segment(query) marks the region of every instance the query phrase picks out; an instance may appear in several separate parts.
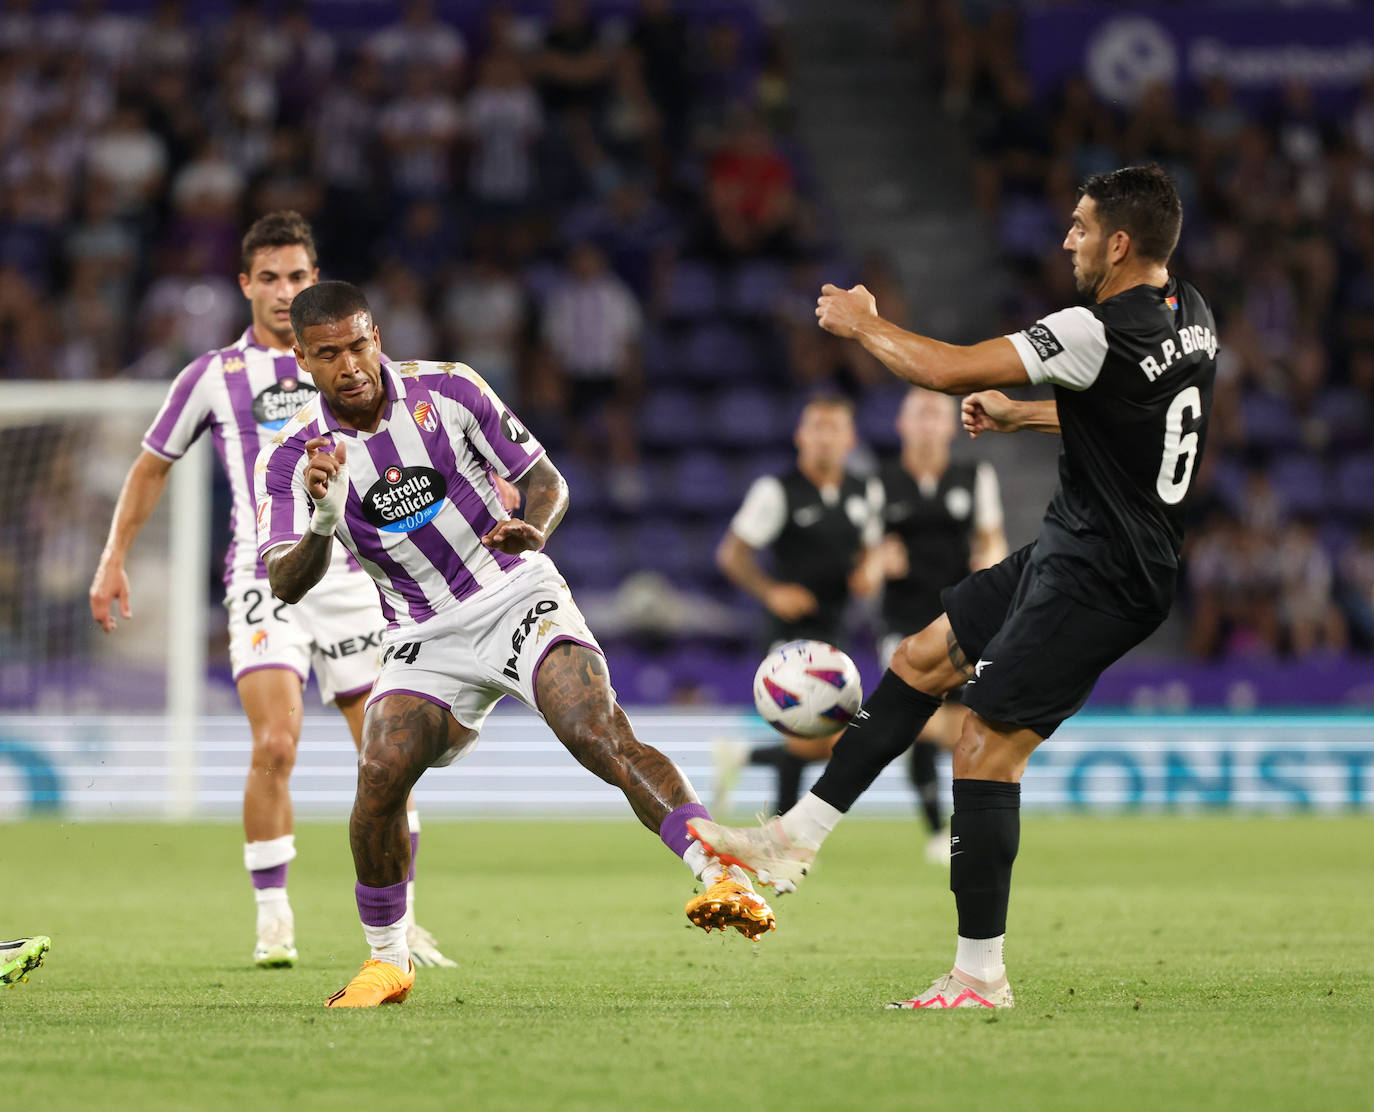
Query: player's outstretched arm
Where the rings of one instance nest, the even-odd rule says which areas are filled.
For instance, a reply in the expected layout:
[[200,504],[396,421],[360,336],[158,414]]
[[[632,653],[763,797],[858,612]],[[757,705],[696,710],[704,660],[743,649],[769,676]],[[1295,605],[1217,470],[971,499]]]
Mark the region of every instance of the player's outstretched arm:
[[107,540],[89,591],[89,601],[93,617],[106,633],[112,632],[117,624],[110,607],[117,600],[123,619],[132,619],[131,593],[124,563],[134,541],[156,507],[165,488],[172,462],[144,450],[130,467],[116,504]]
[[330,450],[326,450],[331,438],[319,437],[307,441],[303,468],[306,489],[315,506],[306,535],[289,547],[284,544],[263,555],[273,595],[289,603],[297,603],[323,577],[329,565],[334,543],[334,534],[343,517],[349,487],[345,444],[342,439]]
[[813,593],[801,584],[781,582],[769,576],[760,563],[756,550],[742,539],[732,530],[728,530],[717,548],[716,563],[727,579],[762,603],[767,610],[784,622],[794,621],[817,610],[818,604]]
[[942,393],[957,394],[993,387],[1031,384],[1021,358],[1009,339],[1001,337],[970,346],[951,345],[905,330],[879,316],[873,295],[861,284],[846,291],[827,283],[818,299],[816,315],[822,328],[842,338],[856,339],[897,376],[916,385]]
[[1043,401],[1019,401],[1008,398],[999,391],[987,390],[971,394],[961,402],[961,423],[973,440],[985,432],[1010,432],[1025,430],[1056,434],[1061,432],[1056,402],[1052,399]]
[[523,494],[525,506],[524,518],[499,521],[481,540],[487,547],[511,554],[540,550],[564,516],[569,502],[569,486],[546,455],[540,457],[513,485]]

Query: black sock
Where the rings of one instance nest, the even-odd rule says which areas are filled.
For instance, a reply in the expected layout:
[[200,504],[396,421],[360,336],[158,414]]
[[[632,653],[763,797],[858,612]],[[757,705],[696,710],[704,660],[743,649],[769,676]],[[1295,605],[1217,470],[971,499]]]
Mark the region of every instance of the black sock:
[[756,748],[749,753],[749,764],[773,767],[777,771],[778,785],[774,814],[782,814],[796,804],[799,796],[801,776],[807,762],[793,754],[784,743],[774,746]]
[[953,782],[954,810],[951,819],[951,863],[950,886],[956,898],[959,936],[971,939],[993,938],[1005,934],[1012,868],[1019,846],[1020,784],[957,778]]
[[939,787],[936,768],[936,755],[939,749],[935,744],[918,740],[911,748],[910,776],[927,823],[932,833],[938,833],[944,824],[939,803]]
[[911,687],[889,669],[837,743],[825,771],[810,791],[842,812],[847,812],[885,767],[905,751],[941,704],[941,700]]
[[801,777],[807,762],[788,752],[785,760],[780,760],[776,766],[778,781],[777,798],[773,814],[783,814],[797,803],[799,797]]

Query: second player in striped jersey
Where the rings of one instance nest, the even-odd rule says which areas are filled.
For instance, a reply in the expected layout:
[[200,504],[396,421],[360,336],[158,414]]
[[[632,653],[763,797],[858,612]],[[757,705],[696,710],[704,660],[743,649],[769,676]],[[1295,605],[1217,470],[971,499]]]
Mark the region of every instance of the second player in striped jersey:
[[[336,535],[376,580],[390,628],[384,640],[382,671],[368,706],[350,834],[357,877],[355,896],[372,956],[329,1006],[362,1007],[404,1000],[414,982],[404,930],[404,880],[410,859],[403,815],[404,799],[427,767],[451,763],[471,747],[492,707],[507,694],[535,710],[582,765],[623,791],[637,817],[679,855],[708,890],[687,903],[687,917],[707,930],[732,926],[754,939],[773,926],[773,914],[740,870],[724,868],[687,837],[687,820],[707,815],[689,782],[671,760],[638,740],[619,705],[600,649],[558,571],[540,549],[567,509],[568,487],[540,444],[472,369],[461,363],[383,363],[378,330],[361,290],[346,283],[326,282],[303,292],[291,306],[297,356],[322,393],[295,416],[257,461],[259,546],[277,596],[294,602],[321,583]],[[510,519],[487,478],[492,472],[514,483],[525,495],[524,520]]]
[[[240,286],[252,309],[252,323],[233,345],[203,354],[177,375],[126,479],[90,594],[93,616],[108,633],[116,627],[111,605],[118,601],[123,618],[132,618],[131,592],[123,564],[132,543],[158,502],[170,468],[208,430],[232,492],[231,535],[224,571],[233,676],[252,731],[253,747],[244,800],[245,864],[251,875],[258,911],[254,960],[261,966],[287,966],[295,963],[294,918],[286,892],[287,865],[295,856],[292,807],[288,783],[301,733],[303,683],[313,667],[324,702],[336,704],[359,742],[365,701],[377,672],[383,621],[374,584],[338,545],[331,554],[328,590],[293,608],[273,599],[256,545],[252,474],[258,452],[317,391],[308,374],[299,369],[291,349],[289,306],[296,294],[318,280],[317,259],[310,225],[295,212],[277,212],[258,219],[243,238]],[[451,966],[427,932],[412,923],[410,927],[418,962]],[[413,837],[418,844],[419,819],[412,808],[408,818]]]

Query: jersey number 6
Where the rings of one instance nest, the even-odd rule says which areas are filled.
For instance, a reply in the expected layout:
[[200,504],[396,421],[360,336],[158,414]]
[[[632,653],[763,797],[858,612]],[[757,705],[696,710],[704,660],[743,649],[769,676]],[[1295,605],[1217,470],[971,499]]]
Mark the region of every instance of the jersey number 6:
[[1197,452],[1198,436],[1196,431],[1182,433],[1186,413],[1195,421],[1202,415],[1201,393],[1196,386],[1189,386],[1174,397],[1166,414],[1163,452],[1155,489],[1163,502],[1172,505],[1181,502],[1188,490]]

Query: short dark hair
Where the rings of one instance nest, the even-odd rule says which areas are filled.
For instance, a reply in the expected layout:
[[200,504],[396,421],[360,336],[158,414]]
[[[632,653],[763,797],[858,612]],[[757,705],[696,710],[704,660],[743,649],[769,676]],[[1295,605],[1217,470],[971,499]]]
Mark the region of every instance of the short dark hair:
[[371,318],[371,311],[362,289],[350,283],[342,281],[325,281],[301,290],[292,301],[290,309],[291,326],[298,341],[304,342],[303,333],[306,328],[345,319],[359,312],[367,313]]
[[311,226],[307,220],[294,210],[280,210],[266,215],[255,221],[244,236],[241,245],[241,273],[251,275],[254,256],[260,249],[299,245],[305,249],[312,268],[318,265],[316,247]]
[[1099,219],[1107,235],[1122,230],[1129,235],[1137,253],[1145,259],[1162,263],[1167,262],[1178,242],[1182,221],[1182,204],[1176,185],[1168,173],[1156,163],[1146,166],[1131,166],[1091,176],[1082,185],[1080,195],[1090,197],[1095,203]]

